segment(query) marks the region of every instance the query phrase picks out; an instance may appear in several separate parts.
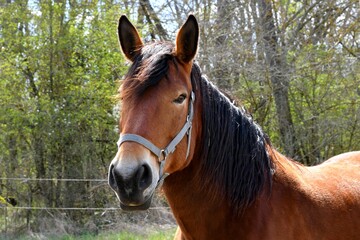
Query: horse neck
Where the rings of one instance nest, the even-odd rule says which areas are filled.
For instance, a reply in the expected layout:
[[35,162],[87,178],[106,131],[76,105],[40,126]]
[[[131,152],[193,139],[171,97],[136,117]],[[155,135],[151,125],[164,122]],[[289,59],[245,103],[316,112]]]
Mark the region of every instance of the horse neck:
[[205,191],[201,183],[206,180],[202,178],[203,175],[199,174],[200,162],[193,159],[189,166],[181,171],[174,173],[167,178],[163,185],[163,189],[178,225],[181,228],[183,239],[229,239],[240,234],[243,236],[248,236],[253,233],[249,230],[258,224],[258,218],[268,210],[264,208],[257,203],[263,202],[264,197],[260,196],[253,204],[245,209],[240,215],[236,215],[233,206],[230,205],[227,199],[215,195],[211,195],[209,191]]
[[[200,167],[199,161],[194,160],[186,168],[179,172],[174,173],[169,176],[164,183],[163,189],[178,225],[180,226],[183,236],[187,237],[182,239],[211,239],[209,236],[201,235],[219,228],[225,222],[227,218],[231,216],[231,210],[228,204],[224,200],[214,201],[213,196],[209,195],[209,192],[204,190],[200,183],[203,179],[198,174],[198,170]],[[212,221],[213,217],[216,217],[217,221]],[[210,231],[205,231],[207,227]],[[219,239],[215,237],[214,239]]]
[[[250,211],[252,203],[257,201],[256,198],[261,197],[263,189],[268,191],[271,179],[268,179],[268,175],[271,170],[271,164],[265,150],[257,154],[262,157],[253,161],[258,161],[262,160],[266,163],[258,168],[251,167],[254,174],[250,174],[250,176],[256,175],[256,172],[264,172],[264,179],[258,182],[253,181],[254,185],[236,190],[238,194],[242,190],[249,191],[251,198],[244,200],[239,198],[239,194],[232,195],[229,193],[232,186],[245,184],[249,181],[245,177],[240,178],[244,170],[246,171],[246,165],[242,170],[237,173],[232,172],[234,179],[231,179],[232,183],[226,185],[229,196],[225,196],[224,192],[226,182],[228,176],[222,174],[222,178],[218,181],[216,177],[219,173],[217,163],[222,162],[232,164],[219,169],[223,173],[227,170],[240,169],[241,163],[231,159],[232,151],[236,155],[243,154],[249,156],[250,154],[247,150],[251,151],[250,146],[247,141],[245,146],[236,146],[243,140],[236,142],[234,141],[228,149],[223,149],[227,155],[215,154],[219,159],[213,157],[209,163],[206,158],[204,153],[207,149],[209,144],[216,144],[223,139],[228,139],[229,128],[226,132],[219,124],[216,131],[218,134],[225,133],[223,136],[217,135],[215,138],[212,129],[206,129],[202,121],[204,117],[202,113],[210,109],[202,109],[203,94],[211,91],[213,95],[206,99],[213,99],[212,105],[218,104],[219,100],[223,103],[228,102],[228,108],[220,111],[231,111],[230,117],[236,118],[243,126],[249,126],[253,131],[257,131],[258,135],[251,135],[251,141],[257,141],[254,147],[261,148],[260,144],[257,140],[261,138],[261,141],[266,142],[258,126],[253,123],[250,117],[246,115],[243,110],[235,111],[235,106],[224,96],[208,82],[201,82],[196,89],[196,97],[193,133],[191,157],[192,158],[188,166],[184,169],[174,173],[169,176],[164,183],[163,189],[179,225],[186,229],[189,225],[198,226],[200,221],[210,229],[211,225],[218,224],[230,218],[244,216]],[[213,136],[207,136],[212,140],[204,139],[204,131],[210,131]],[[209,171],[206,165],[211,166],[215,165],[213,169]],[[210,221],[215,216],[219,221]],[[212,226],[215,230],[219,226]],[[239,115],[240,111],[245,116]],[[210,177],[211,173],[216,174]],[[238,161],[242,160],[237,157]],[[235,202],[235,208],[233,202]]]
[[[274,164],[275,172],[273,178],[271,194],[266,191],[261,192],[252,204],[246,207],[240,215],[235,214],[234,207],[229,204],[228,200],[220,197],[210,195],[209,191],[205,191],[201,183],[205,181],[204,176],[199,171],[201,163],[200,159],[193,159],[188,167],[169,176],[166,180],[163,187],[164,191],[174,215],[184,235],[190,237],[185,239],[231,239],[231,236],[241,236],[245,239],[250,238],[260,239],[261,231],[266,231],[266,225],[276,224],[276,221],[264,222],[265,219],[270,219],[273,214],[272,210],[281,214],[282,210],[275,207],[283,206],[287,198],[292,198],[298,194],[297,186],[301,186],[301,174],[303,167],[289,160],[274,149],[268,146],[270,156]],[[280,203],[272,207],[268,207],[274,202]]]

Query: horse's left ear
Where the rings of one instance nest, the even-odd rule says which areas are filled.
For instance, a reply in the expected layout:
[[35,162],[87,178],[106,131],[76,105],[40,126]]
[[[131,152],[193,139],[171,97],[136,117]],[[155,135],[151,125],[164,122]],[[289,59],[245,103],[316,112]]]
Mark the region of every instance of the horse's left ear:
[[197,21],[194,15],[189,15],[188,19],[186,21],[180,29],[177,35],[176,40],[176,46],[175,53],[179,60],[185,63],[189,63],[195,57],[197,50],[198,46],[199,34],[199,29]]

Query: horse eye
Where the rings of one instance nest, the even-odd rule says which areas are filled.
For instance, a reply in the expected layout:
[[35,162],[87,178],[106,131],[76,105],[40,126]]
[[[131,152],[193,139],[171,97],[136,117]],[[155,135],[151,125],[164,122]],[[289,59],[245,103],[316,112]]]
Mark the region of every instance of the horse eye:
[[173,103],[179,104],[183,103],[186,98],[186,94],[182,94],[172,102],[175,102]]

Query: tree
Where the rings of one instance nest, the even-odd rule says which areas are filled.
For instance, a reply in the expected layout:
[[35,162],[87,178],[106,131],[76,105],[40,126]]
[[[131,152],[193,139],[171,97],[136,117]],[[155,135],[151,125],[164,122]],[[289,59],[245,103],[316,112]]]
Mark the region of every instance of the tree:
[[277,34],[277,30],[275,26],[273,15],[273,9],[269,0],[259,0],[258,3],[261,21],[262,34],[265,46],[264,51],[266,58],[266,62],[269,67],[269,71],[275,103],[279,129],[283,146],[286,154],[291,157],[295,157],[298,151],[296,144],[295,133],[291,114],[288,94],[289,88],[289,77],[286,60],[286,53],[283,48],[281,48]]
[[[5,170],[0,173],[3,178],[23,177],[41,179],[59,179],[59,181],[38,181],[20,185],[16,182],[5,181],[1,183],[1,193],[4,197],[14,195],[22,206],[38,206],[57,207],[90,206],[102,201],[88,201],[87,196],[92,184],[74,183],[60,179],[106,178],[108,161],[112,158],[117,135],[115,130],[116,120],[112,112],[114,102],[111,97],[116,93],[116,80],[120,78],[124,72],[124,60],[119,52],[115,29],[120,5],[96,3],[79,4],[74,2],[66,6],[66,1],[48,1],[39,2],[15,1],[1,4],[0,44],[1,54],[0,66],[1,102],[0,116],[1,148],[0,168]],[[74,213],[69,212],[75,220],[80,217]],[[106,194],[97,198],[106,198]]]

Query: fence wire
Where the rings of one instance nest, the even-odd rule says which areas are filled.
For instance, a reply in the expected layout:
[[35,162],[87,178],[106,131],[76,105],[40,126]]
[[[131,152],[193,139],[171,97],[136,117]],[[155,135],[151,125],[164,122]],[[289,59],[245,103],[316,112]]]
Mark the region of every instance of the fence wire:
[[0,180],[20,181],[26,182],[29,181],[56,181],[73,182],[106,182],[109,180],[105,179],[66,179],[48,178],[0,178]]
[[[81,207],[41,207],[19,206],[0,206],[0,209],[5,209],[14,210],[18,209],[29,210],[78,210],[99,211],[121,211],[123,210],[119,207],[100,208],[88,207],[89,208]],[[44,181],[75,182],[103,182],[105,183],[109,180],[105,179],[68,179],[46,178],[30,178],[24,177],[22,178],[0,178],[0,180],[20,181],[24,182],[33,181]],[[147,210],[153,210],[170,209],[170,207],[151,207]]]
[[[117,219],[125,219],[125,221],[133,222],[140,221],[139,218],[143,222],[152,219],[151,222],[155,219],[163,224],[164,222],[174,224],[170,207],[163,204],[162,200],[156,199],[161,206],[153,206],[143,213],[135,215],[128,215],[126,211],[122,210],[119,205],[114,196],[102,207],[86,207],[86,202],[84,206],[74,207],[49,207],[44,204],[46,206],[30,206],[33,204],[23,199],[17,199],[17,195],[13,195],[17,201],[17,205],[11,206],[10,203],[0,203],[0,238],[10,232],[14,233],[19,229],[25,226],[30,229],[33,222],[28,216],[42,216],[31,212],[34,211],[43,211],[53,216],[53,213],[58,212],[63,215],[66,210],[70,215],[72,211],[77,216],[78,212],[84,211],[84,214],[94,214],[101,213],[101,218],[97,217],[96,219],[99,229],[103,227],[105,228],[113,226]],[[84,182],[92,182],[96,188],[107,184],[107,179],[95,178],[90,179],[70,178],[69,179],[47,178],[17,177],[5,178],[7,177],[0,177],[0,181],[3,183],[7,181],[11,184],[12,181],[15,185],[27,183],[31,185],[31,183],[37,184],[43,182],[74,182],[74,184]],[[0,195],[5,201],[9,197],[7,189]],[[93,221],[92,216],[94,215],[86,215],[90,221]],[[16,187],[12,187],[11,190],[20,191]],[[112,193],[112,190],[106,188],[106,190]],[[93,187],[91,193],[91,197],[93,197]],[[112,224],[108,225],[109,220]],[[22,197],[26,197],[25,193]],[[123,212],[126,215],[122,215]]]
[[[124,211],[119,207],[101,208],[95,208],[91,207],[87,208],[63,207],[31,207],[23,206],[25,207],[20,207],[12,206],[14,207],[6,206],[4,207],[0,207],[0,209],[15,210],[21,209],[24,210],[79,210],[98,211]],[[165,209],[170,210],[170,207],[151,207],[147,209],[150,210],[161,210]]]

